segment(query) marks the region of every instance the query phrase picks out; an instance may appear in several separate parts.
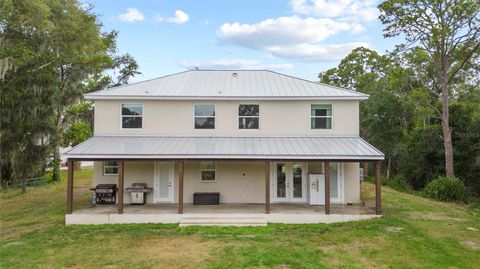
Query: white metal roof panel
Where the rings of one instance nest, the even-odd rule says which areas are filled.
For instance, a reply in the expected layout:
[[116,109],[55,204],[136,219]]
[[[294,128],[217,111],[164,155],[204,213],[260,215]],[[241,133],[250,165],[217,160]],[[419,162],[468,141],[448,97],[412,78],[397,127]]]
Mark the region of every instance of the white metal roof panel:
[[298,78],[266,70],[193,70],[165,76],[158,78],[89,93],[84,96],[88,99],[204,99],[319,99],[328,100],[341,99],[362,100],[367,99],[368,95],[361,93]]
[[384,154],[359,137],[201,137],[179,136],[94,136],[65,153],[68,158],[89,159],[197,159],[295,159],[328,160],[384,160]]

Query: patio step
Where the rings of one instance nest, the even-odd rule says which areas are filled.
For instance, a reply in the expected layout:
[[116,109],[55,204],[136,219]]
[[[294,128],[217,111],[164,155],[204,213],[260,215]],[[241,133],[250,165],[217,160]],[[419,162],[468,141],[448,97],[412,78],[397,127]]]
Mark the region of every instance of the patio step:
[[267,222],[266,218],[262,217],[182,217],[179,222],[179,226],[267,226]]

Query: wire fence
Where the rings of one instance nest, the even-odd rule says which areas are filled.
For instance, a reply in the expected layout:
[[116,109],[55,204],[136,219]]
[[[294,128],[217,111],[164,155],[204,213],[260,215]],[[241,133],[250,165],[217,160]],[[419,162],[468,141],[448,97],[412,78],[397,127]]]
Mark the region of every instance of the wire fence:
[[2,182],[2,187],[6,192],[10,189],[20,189],[24,190],[28,187],[33,187],[44,186],[48,184],[47,178],[44,176],[40,177],[24,179],[7,181]]

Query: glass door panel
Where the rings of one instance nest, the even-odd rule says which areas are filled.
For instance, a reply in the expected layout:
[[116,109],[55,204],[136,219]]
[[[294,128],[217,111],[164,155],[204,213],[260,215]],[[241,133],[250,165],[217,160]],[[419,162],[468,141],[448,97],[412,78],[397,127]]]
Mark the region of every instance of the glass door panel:
[[169,184],[170,186],[169,177],[169,167],[165,165],[161,164],[160,166],[159,164],[159,185],[158,198],[163,199],[168,199],[169,197]]
[[303,196],[303,177],[302,173],[303,173],[302,165],[300,164],[293,164],[293,198],[302,198]]
[[276,169],[277,181],[276,179],[277,187],[277,198],[286,198],[287,189],[286,174],[286,164],[282,163],[278,163]]
[[330,195],[331,199],[335,199],[339,198],[339,179],[338,174],[339,170],[338,168],[339,164],[337,163],[330,163]]
[[154,185],[154,202],[173,202],[173,163],[169,162],[155,162],[155,173],[154,178],[155,176]]

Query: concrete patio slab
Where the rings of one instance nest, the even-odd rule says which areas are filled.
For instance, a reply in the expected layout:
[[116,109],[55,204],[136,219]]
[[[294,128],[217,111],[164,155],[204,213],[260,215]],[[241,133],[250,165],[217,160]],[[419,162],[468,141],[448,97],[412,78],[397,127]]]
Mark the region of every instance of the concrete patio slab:
[[302,224],[323,223],[331,223],[364,220],[381,217],[381,215],[375,215],[372,210],[366,207],[358,205],[332,205],[332,214],[325,216],[323,206],[311,206],[303,204],[273,204],[271,207],[271,214],[264,214],[264,205],[260,204],[228,204],[201,206],[186,204],[184,210],[184,214],[178,214],[176,204],[148,204],[150,205],[133,206],[129,205],[125,206],[123,214],[116,214],[117,209],[115,205],[99,205],[74,211],[73,214],[67,214],[65,220],[66,225],[77,224],[113,224],[136,223],[169,223],[173,224],[177,223],[182,226],[191,225],[200,225],[245,226],[245,224],[257,224],[262,225],[268,223]]

